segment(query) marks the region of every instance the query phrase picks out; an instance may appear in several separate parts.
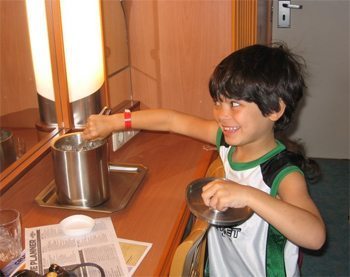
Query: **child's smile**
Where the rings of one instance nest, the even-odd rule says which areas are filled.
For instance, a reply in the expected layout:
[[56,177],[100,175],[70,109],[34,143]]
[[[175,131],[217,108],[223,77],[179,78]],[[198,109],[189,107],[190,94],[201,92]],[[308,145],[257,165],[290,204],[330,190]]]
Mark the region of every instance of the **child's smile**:
[[225,136],[228,135],[236,133],[239,129],[241,127],[235,126],[222,126],[222,129]]

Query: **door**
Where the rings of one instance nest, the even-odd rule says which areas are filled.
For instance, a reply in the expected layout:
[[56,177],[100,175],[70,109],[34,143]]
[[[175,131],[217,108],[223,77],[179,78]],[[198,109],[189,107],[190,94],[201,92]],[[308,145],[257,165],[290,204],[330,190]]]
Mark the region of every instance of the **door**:
[[273,0],[273,16],[272,41],[284,41],[290,49],[306,59],[308,75],[306,80],[308,88],[305,95],[304,100],[295,118],[297,122],[292,126],[291,137],[301,139],[305,145],[308,156],[324,158],[349,159],[349,67],[349,0],[334,1],[330,0],[292,0],[290,4],[302,5],[302,9],[290,9],[290,28],[278,28],[278,0]]

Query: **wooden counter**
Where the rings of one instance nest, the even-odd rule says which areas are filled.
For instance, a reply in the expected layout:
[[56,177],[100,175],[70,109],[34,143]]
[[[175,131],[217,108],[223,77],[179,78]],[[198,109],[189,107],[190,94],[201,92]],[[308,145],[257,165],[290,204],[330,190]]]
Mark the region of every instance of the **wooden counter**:
[[136,272],[134,276],[164,276],[168,273],[173,254],[182,237],[189,215],[185,199],[185,190],[188,184],[195,179],[203,177],[212,159],[213,151],[202,150],[204,143],[178,135],[165,133],[147,132],[141,132],[119,150],[111,154],[110,160],[114,162],[143,164],[147,167],[148,171],[143,183],[138,189],[126,207],[122,210],[111,214],[95,212],[66,210],[39,206],[34,199],[50,182],[53,178],[53,168],[51,154],[45,157],[26,174],[12,187],[1,196],[0,203],[2,208],[14,208],[20,210],[23,228],[59,223],[65,217],[79,213],[88,215],[94,218],[111,216],[117,236],[121,238],[149,242],[153,244],[151,249]]

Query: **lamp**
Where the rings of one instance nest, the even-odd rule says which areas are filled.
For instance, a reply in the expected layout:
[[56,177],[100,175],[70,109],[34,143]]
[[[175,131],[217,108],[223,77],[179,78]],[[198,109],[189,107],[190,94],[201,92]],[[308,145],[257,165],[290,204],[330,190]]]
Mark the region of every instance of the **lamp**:
[[[105,81],[104,58],[102,36],[101,7],[101,0],[60,0],[60,9],[64,56],[64,60],[69,99],[71,107],[73,119],[73,127],[78,128],[83,127],[89,115],[100,111],[101,107],[101,89]],[[34,68],[40,68],[35,73],[36,82],[38,94],[42,96],[45,95],[45,99],[53,100],[52,72],[49,53],[45,64],[36,61],[36,51],[41,58],[49,52],[49,47],[45,8],[45,0],[26,0],[30,34],[32,53]],[[52,85],[50,86],[43,86],[39,81],[42,80]],[[34,9],[40,11],[40,15],[32,16]],[[39,42],[37,39],[38,34],[42,34],[43,39]],[[35,23],[39,18],[46,22]],[[39,43],[42,48],[45,44],[45,50],[40,50]],[[49,63],[50,70],[46,68]],[[44,101],[39,96],[39,100]]]
[[93,113],[97,113],[101,110],[100,95],[100,89],[103,85],[105,75],[104,68],[102,35],[101,10],[100,0],[60,0],[64,48],[68,86],[69,98],[72,108],[75,127],[79,127],[84,125],[88,116]]
[[41,122],[47,126],[56,125],[57,123],[54,99],[55,101],[54,93],[52,73],[50,54],[46,16],[45,5],[45,0],[26,0],[26,7],[28,23],[30,41],[33,65],[38,99]]

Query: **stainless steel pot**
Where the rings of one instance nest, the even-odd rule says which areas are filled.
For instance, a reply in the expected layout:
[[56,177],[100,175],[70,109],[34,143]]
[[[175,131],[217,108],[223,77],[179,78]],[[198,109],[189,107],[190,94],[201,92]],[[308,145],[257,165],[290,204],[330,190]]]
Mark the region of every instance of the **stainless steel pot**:
[[15,161],[16,161],[16,152],[14,143],[13,134],[10,130],[0,129],[0,172],[7,168],[10,165]]
[[59,203],[80,206],[92,207],[97,206],[108,200],[110,194],[108,178],[108,152],[106,140],[101,140],[89,142],[88,146],[78,150],[78,147],[83,141],[81,132],[63,135],[54,140],[51,145],[54,165],[54,171],[56,187],[57,197]]

